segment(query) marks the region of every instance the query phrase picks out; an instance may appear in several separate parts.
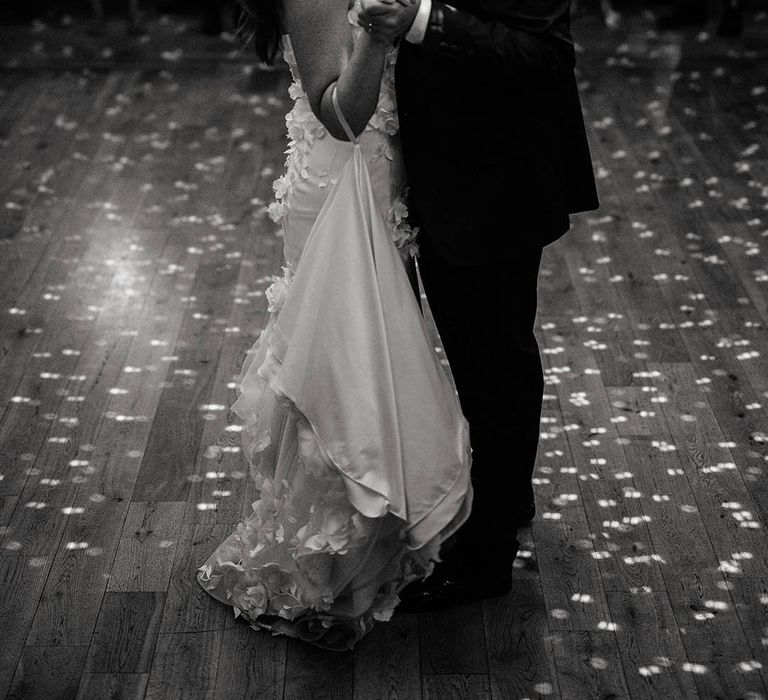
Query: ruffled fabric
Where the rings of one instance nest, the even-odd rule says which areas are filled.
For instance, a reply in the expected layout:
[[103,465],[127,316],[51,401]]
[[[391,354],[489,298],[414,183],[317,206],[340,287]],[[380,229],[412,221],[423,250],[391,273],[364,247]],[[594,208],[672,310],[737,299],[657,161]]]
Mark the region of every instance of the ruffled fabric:
[[402,523],[394,517],[370,519],[363,516],[351,505],[340,473],[321,457],[322,448],[305,418],[290,403],[264,386],[261,398],[262,421],[271,423],[265,440],[261,424],[245,423],[256,429],[246,443],[252,463],[251,472],[261,495],[252,505],[252,512],[199,569],[198,579],[203,588],[220,601],[233,607],[236,618],[242,616],[256,629],[265,629],[335,650],[351,649],[372,627],[376,620],[389,620],[397,604],[397,592],[408,582],[428,575],[438,554],[437,546],[411,554],[402,544]]

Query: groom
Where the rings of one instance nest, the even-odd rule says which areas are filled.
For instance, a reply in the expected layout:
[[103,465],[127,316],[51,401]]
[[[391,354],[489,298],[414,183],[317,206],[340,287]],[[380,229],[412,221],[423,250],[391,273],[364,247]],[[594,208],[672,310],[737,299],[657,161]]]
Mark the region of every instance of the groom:
[[469,422],[473,452],[472,480],[475,494],[472,513],[430,578],[403,590],[400,611],[435,610],[468,600],[502,595],[511,589],[513,562],[518,551],[517,528],[535,516],[531,480],[539,434],[544,375],[533,330],[537,304],[537,277],[543,248],[569,229],[569,213],[595,209],[598,201],[574,73],[575,53],[570,32],[570,0],[452,0],[452,6],[436,0],[362,0],[361,24],[370,32],[391,38],[402,37],[396,72],[396,85],[404,160],[409,184],[412,221],[421,228],[419,266],[431,308],[454,375],[462,407]]

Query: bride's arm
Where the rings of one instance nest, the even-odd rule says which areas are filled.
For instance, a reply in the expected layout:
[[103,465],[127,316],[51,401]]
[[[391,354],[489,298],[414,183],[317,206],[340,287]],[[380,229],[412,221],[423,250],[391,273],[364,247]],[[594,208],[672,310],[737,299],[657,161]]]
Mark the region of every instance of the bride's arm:
[[353,43],[351,26],[348,20],[348,0],[284,0],[285,21],[296,58],[304,89],[309,99],[313,112],[336,139],[348,140],[336,116],[331,99],[332,89],[335,83],[341,109],[355,134],[361,133],[376,110],[387,43],[365,32]]

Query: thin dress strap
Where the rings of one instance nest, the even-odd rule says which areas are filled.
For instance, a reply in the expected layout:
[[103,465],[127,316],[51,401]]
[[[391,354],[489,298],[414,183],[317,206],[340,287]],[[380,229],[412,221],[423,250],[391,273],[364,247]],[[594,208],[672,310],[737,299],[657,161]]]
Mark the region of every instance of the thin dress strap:
[[346,119],[341,109],[337,93],[337,86],[334,84],[332,91],[332,103],[337,117],[349,141],[355,144],[358,144],[358,140]]

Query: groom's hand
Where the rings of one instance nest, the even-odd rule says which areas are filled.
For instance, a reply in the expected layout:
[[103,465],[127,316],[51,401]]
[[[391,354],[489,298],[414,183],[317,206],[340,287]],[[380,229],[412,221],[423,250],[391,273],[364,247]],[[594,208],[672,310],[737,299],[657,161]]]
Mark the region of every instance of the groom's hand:
[[361,9],[358,16],[358,23],[365,29],[380,39],[391,41],[402,37],[410,30],[420,5],[420,0],[361,0]]

